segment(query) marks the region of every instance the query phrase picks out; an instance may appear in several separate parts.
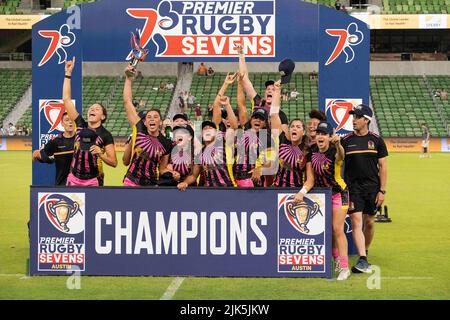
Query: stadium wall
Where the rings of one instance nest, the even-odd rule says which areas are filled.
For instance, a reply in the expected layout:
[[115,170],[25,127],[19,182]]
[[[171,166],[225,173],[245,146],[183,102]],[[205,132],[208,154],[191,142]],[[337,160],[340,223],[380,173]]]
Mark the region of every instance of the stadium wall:
[[[421,152],[422,150],[421,144],[423,140],[420,138],[384,138],[389,152]],[[0,137],[0,151],[32,151],[32,142],[31,137]],[[450,152],[450,138],[433,138],[430,140],[429,151],[432,152]],[[123,152],[124,150],[127,137],[114,137],[116,151]]]

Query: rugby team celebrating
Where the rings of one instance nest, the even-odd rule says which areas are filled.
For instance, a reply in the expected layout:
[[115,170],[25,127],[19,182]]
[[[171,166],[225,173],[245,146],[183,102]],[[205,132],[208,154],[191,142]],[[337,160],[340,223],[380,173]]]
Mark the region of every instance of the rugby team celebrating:
[[[176,114],[173,118],[172,137],[166,137],[162,132],[163,120],[159,109],[153,108],[144,112],[138,113],[133,103],[132,88],[136,70],[130,65],[126,67],[123,94],[124,108],[132,133],[124,151],[123,162],[128,168],[123,179],[123,185],[128,187],[155,186],[175,186],[180,190],[198,186],[218,188],[222,187],[259,188],[276,187],[296,189],[294,203],[302,203],[304,197],[313,187],[328,188],[332,189],[333,259],[338,280],[346,280],[351,274],[348,263],[347,240],[344,230],[346,215],[350,215],[355,243],[360,257],[351,270],[355,273],[372,272],[366,256],[374,234],[374,216],[385,199],[387,174],[386,164],[387,150],[382,138],[368,130],[373,114],[369,106],[359,105],[352,110],[354,131],[342,138],[335,134],[333,127],[327,120],[324,111],[311,110],[308,123],[299,118],[289,119],[281,109],[281,99],[282,83],[288,83],[295,66],[291,60],[285,60],[280,64],[281,80],[269,80],[265,82],[265,90],[263,98],[256,92],[249,78],[243,48],[238,46],[239,58],[239,71],[227,75],[213,102],[212,118],[202,122],[200,127],[192,128],[185,114]],[[66,112],[61,120],[65,131],[42,148],[33,152],[33,160],[56,164],[56,184],[72,186],[102,186],[104,181],[103,164],[116,168],[117,162],[113,136],[103,125],[107,118],[107,109],[98,102],[89,107],[85,118],[78,113],[71,99],[71,76],[75,63],[75,58],[65,63],[65,75],[63,87],[63,100]],[[233,109],[226,89],[237,84],[237,108]],[[246,101],[250,101],[252,112],[248,118]]]

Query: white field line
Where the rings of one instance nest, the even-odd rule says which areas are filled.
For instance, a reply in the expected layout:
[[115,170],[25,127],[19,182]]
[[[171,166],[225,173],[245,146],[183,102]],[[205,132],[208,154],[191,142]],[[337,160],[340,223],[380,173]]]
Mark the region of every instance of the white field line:
[[171,300],[175,294],[178,289],[181,285],[185,278],[183,277],[176,277],[171,283],[167,289],[160,299],[161,300]]

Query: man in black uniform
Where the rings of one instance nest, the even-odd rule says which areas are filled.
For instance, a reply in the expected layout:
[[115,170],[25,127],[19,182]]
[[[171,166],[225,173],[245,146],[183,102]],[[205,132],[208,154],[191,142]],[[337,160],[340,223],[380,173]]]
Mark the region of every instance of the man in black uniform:
[[64,132],[51,140],[40,150],[35,150],[33,153],[33,160],[43,163],[48,163],[50,164],[55,163],[56,170],[55,183],[57,185],[66,185],[67,176],[68,176],[74,151],[75,129],[75,124],[66,113],[64,113],[61,122]]
[[[356,273],[371,273],[370,265],[367,260],[367,251],[372,241],[374,234],[374,220],[377,209],[384,201],[384,197],[386,192],[387,172],[387,162],[386,158],[388,154],[385,143],[381,137],[369,131],[369,125],[373,115],[372,111],[368,105],[358,105],[349,113],[353,115],[353,122],[354,132],[349,134],[342,139],[341,143],[345,151],[345,169],[344,178],[349,189],[350,197],[349,213],[351,218],[354,240],[360,257],[357,263],[351,270]],[[363,213],[364,215],[364,230],[363,227]]]

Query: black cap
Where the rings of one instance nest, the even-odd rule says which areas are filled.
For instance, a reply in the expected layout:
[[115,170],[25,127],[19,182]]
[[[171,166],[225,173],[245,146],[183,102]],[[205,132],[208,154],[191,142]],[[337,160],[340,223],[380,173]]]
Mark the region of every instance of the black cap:
[[290,82],[291,76],[295,68],[295,62],[290,59],[285,59],[279,63],[279,71],[281,75],[281,84],[285,84]]
[[315,131],[317,132],[321,132],[331,135],[329,136],[333,135],[333,126],[327,122],[325,121],[321,121],[318,125]]
[[186,120],[184,121],[188,121],[189,120],[188,116],[184,113],[177,113],[179,114],[175,114],[172,119],[172,121],[175,121],[177,119],[181,119],[179,118]]
[[82,128],[79,134],[80,138],[80,149],[85,151],[89,151],[90,147],[96,144],[96,139],[99,137],[94,129],[86,128]]
[[373,113],[370,107],[366,105],[362,104],[359,105],[354,107],[353,110],[350,111],[349,114],[354,114],[360,116],[362,116],[369,120],[372,120],[373,114]]
[[210,126],[214,128],[217,128],[217,126],[214,122],[209,120],[206,120],[202,122],[202,130],[205,128],[203,127]]
[[265,110],[261,108],[254,110],[251,116],[251,118],[257,117],[263,119],[265,122],[267,119],[267,114]]
[[265,83],[265,88],[266,88],[271,85],[274,85],[275,83],[275,81],[273,80],[267,80]]
[[[225,108],[223,106],[221,109],[221,115],[223,119],[227,119],[228,115],[228,114]],[[238,113],[239,114],[237,109],[235,109],[237,108],[233,109],[233,112],[236,117],[238,117]]]
[[191,126],[187,125],[183,126],[175,126],[172,131],[173,131],[174,134],[176,131],[177,130],[184,130],[188,132],[191,136],[192,137],[194,137],[194,132]]

